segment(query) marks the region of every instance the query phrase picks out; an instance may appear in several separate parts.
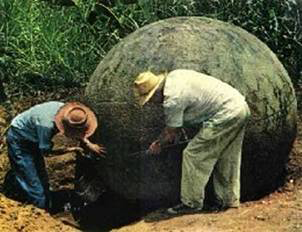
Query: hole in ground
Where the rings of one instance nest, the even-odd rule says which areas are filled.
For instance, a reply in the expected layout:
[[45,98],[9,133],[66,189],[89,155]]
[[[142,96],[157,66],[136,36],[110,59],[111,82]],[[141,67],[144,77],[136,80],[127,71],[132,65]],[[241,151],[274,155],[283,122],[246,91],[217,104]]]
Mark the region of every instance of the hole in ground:
[[[108,231],[115,228],[119,228],[125,226],[143,218],[146,214],[154,210],[158,209],[159,206],[163,206],[163,202],[157,202],[133,200],[128,200],[111,191],[107,191],[102,195],[98,199],[98,200],[81,208],[81,210],[72,210],[73,217],[77,222],[82,230],[97,231]],[[79,202],[75,202],[76,205]]]

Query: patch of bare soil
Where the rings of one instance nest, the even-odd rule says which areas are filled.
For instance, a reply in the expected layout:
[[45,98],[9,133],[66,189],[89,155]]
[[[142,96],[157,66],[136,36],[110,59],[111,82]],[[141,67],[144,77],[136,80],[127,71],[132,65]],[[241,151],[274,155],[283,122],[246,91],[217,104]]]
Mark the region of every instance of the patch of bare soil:
[[[68,232],[79,231],[73,226],[68,226],[67,219],[70,219],[70,215],[64,217],[64,220],[59,220],[44,210],[35,207],[31,205],[23,204],[7,198],[2,194],[0,192],[0,232],[12,232],[16,231],[29,232],[42,232],[46,231],[57,232],[65,231]],[[45,159],[51,186],[54,191],[62,191],[74,188],[73,184],[75,160],[74,154],[67,154],[60,157],[50,157]],[[2,186],[6,172],[8,171],[10,167],[8,159],[6,145],[0,142],[0,191],[2,190]],[[3,139],[3,134],[9,123],[9,117],[6,113],[4,108],[0,106],[0,139]],[[59,137],[56,137],[56,146],[60,146],[64,144],[70,143],[71,142]]]
[[302,191],[300,185],[299,190],[280,192],[276,192],[265,198],[255,202],[243,203],[239,209],[231,209],[224,212],[213,214],[199,214],[182,216],[166,220],[149,223],[143,220],[140,221],[122,228],[111,230],[117,232],[147,232],[156,231],[179,232],[198,232],[202,231],[211,232],[223,232],[227,231],[232,232],[239,232],[243,231],[247,232],[264,231],[271,232],[280,231],[302,231]]
[[[298,232],[302,231],[302,125],[302,118],[298,119],[299,133],[290,157],[289,168],[290,172],[286,186],[260,200],[242,203],[240,209],[231,209],[224,212],[213,214],[200,214],[181,216],[166,220],[151,222],[144,221],[144,218],[137,219],[130,224],[128,220],[125,224],[118,223],[112,226],[104,225],[104,227],[94,229],[94,231],[137,232],[161,231],[172,232],[209,232],[213,231],[218,232],[222,231],[233,232],[253,232],[257,231],[272,232]],[[79,231],[77,224],[69,213],[62,213],[54,215],[49,214],[43,210],[38,209],[30,205],[25,205],[8,199],[0,193],[0,231],[6,232],[21,231]],[[69,154],[59,157],[46,158],[51,187],[57,191],[69,190],[73,188],[75,158],[73,154]],[[0,152],[0,191],[4,176],[9,167],[5,147],[3,146]],[[113,198],[111,203],[107,197],[105,204],[114,208],[116,213],[112,216],[118,218],[118,213],[124,209]],[[69,142],[59,138],[55,141],[58,146]],[[137,210],[128,207],[128,212],[120,212],[124,214],[132,214],[131,210]],[[101,217],[109,212],[102,212],[102,214],[97,214],[93,217]],[[0,132],[5,128],[1,124]],[[105,208],[99,207],[100,212]],[[102,224],[106,224],[106,220],[103,220]],[[83,232],[88,230],[81,229]]]
[[64,224],[59,220],[57,220],[43,210],[37,208],[30,205],[24,205],[20,203],[10,200],[6,198],[0,193],[0,232],[7,232],[20,231],[24,232],[43,231],[55,231],[70,232],[79,231],[71,227]]

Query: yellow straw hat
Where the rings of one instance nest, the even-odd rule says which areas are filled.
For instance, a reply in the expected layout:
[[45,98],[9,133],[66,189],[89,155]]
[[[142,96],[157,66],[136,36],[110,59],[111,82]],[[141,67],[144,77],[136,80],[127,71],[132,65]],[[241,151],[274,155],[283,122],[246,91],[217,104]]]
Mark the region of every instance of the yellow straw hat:
[[134,82],[134,94],[138,101],[138,104],[141,106],[148,102],[160,85],[164,80],[166,75],[164,74],[156,75],[149,71],[147,71],[139,74]]

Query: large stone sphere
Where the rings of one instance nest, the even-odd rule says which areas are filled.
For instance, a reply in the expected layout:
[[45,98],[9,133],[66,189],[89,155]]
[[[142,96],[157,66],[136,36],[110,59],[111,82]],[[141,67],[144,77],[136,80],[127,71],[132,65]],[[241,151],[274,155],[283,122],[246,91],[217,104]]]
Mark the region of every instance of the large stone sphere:
[[294,90],[288,74],[273,52],[267,46],[254,36],[236,26],[223,22],[203,17],[178,17],[159,21],[141,28],[120,41],[106,56],[100,63],[91,78],[86,89],[85,98],[97,113],[100,126],[94,139],[106,146],[108,152],[106,160],[96,163],[100,175],[105,183],[114,191],[129,199],[155,200],[165,202],[175,202],[179,196],[181,172],[181,158],[184,145],[175,146],[163,150],[161,154],[156,157],[143,153],[164,127],[164,119],[162,106],[150,104],[141,109],[135,104],[132,88],[135,77],[141,72],[148,70],[158,73],[178,69],[191,69],[211,75],[228,83],[239,90],[246,98],[252,114],[251,118],[248,124],[243,146],[243,154],[241,178],[241,191],[243,200],[256,198],[273,190],[281,184],[284,179],[285,169],[288,158],[296,133],[296,100]]

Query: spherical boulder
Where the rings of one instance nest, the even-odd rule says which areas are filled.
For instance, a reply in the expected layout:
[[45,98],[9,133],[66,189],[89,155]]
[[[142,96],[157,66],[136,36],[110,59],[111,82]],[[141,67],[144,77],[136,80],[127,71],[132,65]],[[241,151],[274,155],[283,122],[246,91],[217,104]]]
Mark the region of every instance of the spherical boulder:
[[267,46],[254,36],[239,27],[223,22],[203,17],[177,17],[156,22],[139,29],[120,41],[102,60],[91,77],[85,92],[85,98],[97,113],[100,122],[100,126],[95,139],[107,147],[107,159],[96,164],[104,182],[114,191],[129,199],[155,200],[165,202],[175,202],[179,196],[181,169],[181,155],[184,145],[174,146],[164,149],[160,155],[156,156],[149,155],[144,152],[152,141],[156,139],[164,125],[164,118],[162,106],[151,104],[141,109],[135,104],[132,88],[135,77],[141,72],[148,70],[158,73],[178,69],[191,69],[211,75],[228,83],[238,89],[247,99],[252,115],[248,125],[244,141],[241,180],[241,187],[242,199],[254,199],[273,190],[280,185],[284,178],[286,164],[296,133],[296,99],[293,87],[286,71],[275,55]]

